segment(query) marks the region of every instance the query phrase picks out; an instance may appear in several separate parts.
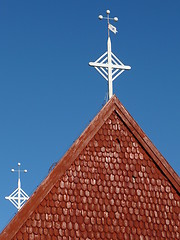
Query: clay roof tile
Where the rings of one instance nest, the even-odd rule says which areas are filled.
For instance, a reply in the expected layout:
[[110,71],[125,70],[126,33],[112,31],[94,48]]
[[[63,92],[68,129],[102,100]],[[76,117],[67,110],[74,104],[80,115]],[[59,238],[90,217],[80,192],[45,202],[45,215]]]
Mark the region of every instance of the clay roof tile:
[[68,151],[38,188],[21,210],[16,215],[3,231],[0,235],[0,240],[4,239],[8,240],[13,239],[130,239],[179,239],[179,202],[180,179],[174,171],[119,101],[116,96],[113,96]]

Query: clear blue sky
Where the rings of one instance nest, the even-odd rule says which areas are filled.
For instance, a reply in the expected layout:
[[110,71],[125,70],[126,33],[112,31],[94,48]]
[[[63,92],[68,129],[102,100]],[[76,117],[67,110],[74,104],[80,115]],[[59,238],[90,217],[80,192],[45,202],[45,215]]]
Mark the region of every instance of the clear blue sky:
[[11,168],[16,168],[19,161],[23,168],[28,168],[28,173],[22,175],[22,187],[30,196],[47,175],[51,165],[60,159],[102,107],[107,91],[107,83],[96,70],[88,66],[88,61],[94,61],[106,51],[107,30],[105,21],[98,21],[98,14],[105,14],[106,9],[111,9],[111,16],[117,16],[120,20],[115,25],[118,31],[117,35],[111,34],[113,52],[126,64],[131,66],[132,70],[124,73],[114,81],[114,92],[147,135],[178,174],[180,174],[179,154],[180,142],[180,47],[180,0],[135,0],[97,0],[86,1],[36,0],[27,1],[21,0],[0,0],[0,153],[1,169],[0,180],[1,184],[0,191],[0,232],[16,213],[15,207],[3,198],[14,191],[17,186],[17,174],[9,172]]

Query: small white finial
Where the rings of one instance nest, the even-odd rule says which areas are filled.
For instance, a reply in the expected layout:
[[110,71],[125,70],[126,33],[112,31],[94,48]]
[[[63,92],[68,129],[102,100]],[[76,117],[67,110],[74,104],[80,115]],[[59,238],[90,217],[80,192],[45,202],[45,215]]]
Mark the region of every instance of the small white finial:
[[26,173],[27,172],[26,168],[25,170],[20,170],[20,168],[21,164],[19,162],[18,164],[18,170],[12,169],[11,168],[11,172],[16,172],[14,171],[18,172],[18,188],[11,194],[7,197],[4,198],[8,200],[18,209],[19,212],[20,209],[29,198],[29,196],[21,189],[20,172],[22,171]]

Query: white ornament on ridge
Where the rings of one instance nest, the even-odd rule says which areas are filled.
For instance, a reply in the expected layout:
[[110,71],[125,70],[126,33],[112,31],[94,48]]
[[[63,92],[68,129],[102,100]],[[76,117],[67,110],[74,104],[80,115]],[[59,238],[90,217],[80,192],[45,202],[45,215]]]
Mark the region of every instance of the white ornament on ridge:
[[107,51],[100,57],[94,62],[89,62],[89,65],[95,67],[95,68],[108,82],[108,92],[109,100],[113,95],[113,86],[112,82],[123,72],[126,70],[130,70],[132,68],[129,66],[125,65],[112,53],[111,46],[110,31],[111,31],[116,34],[117,32],[116,27],[109,23],[110,20],[114,20],[115,22],[119,21],[117,17],[111,18],[109,18],[110,10],[107,10],[106,13],[107,13],[107,17],[103,17],[102,15],[99,15],[99,19],[101,20],[103,19],[107,19],[108,25],[108,34],[107,47]]
[[27,172],[26,168],[25,170],[20,170],[20,168],[21,164],[19,162],[18,165],[18,170],[12,169],[11,168],[11,172],[13,172],[17,171],[18,173],[18,188],[11,194],[7,197],[4,198],[8,200],[18,209],[19,212],[20,209],[29,198],[29,196],[22,190],[21,185],[20,176],[20,172],[22,171],[26,173],[27,173]]

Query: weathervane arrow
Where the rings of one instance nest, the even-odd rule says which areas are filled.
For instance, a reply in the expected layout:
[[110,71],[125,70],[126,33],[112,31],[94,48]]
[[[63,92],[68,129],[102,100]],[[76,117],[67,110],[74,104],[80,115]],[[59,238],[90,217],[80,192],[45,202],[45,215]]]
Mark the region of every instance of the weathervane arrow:
[[117,31],[116,27],[111,24],[110,25],[110,20],[114,20],[115,22],[119,21],[117,17],[111,18],[109,17],[110,11],[108,10],[105,12],[107,13],[107,17],[103,17],[102,15],[99,15],[99,19],[101,20],[103,19],[107,19],[108,27],[108,34],[107,47],[107,51],[100,57],[94,62],[89,62],[89,65],[95,67],[95,68],[108,82],[108,94],[109,100],[113,95],[113,86],[112,82],[123,72],[126,70],[130,70],[132,68],[129,66],[125,65],[113,54],[111,50],[111,46],[110,31],[111,31],[116,34],[118,32]]

